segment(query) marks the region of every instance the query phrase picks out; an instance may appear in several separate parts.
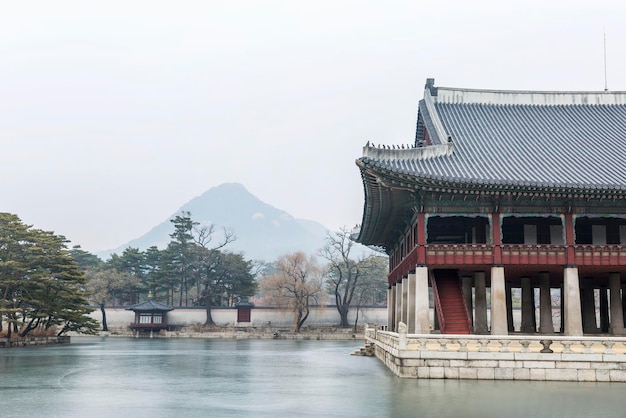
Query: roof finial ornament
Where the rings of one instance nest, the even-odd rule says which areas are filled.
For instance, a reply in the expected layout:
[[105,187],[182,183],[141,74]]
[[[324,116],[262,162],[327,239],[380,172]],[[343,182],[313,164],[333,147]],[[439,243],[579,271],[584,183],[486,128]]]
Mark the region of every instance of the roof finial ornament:
[[369,147],[370,145],[369,139],[366,144],[366,147]]

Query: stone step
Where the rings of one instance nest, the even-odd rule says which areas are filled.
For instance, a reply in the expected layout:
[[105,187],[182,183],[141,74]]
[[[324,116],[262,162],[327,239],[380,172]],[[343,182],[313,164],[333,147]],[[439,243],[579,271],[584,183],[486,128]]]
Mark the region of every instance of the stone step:
[[366,342],[365,346],[360,348],[352,353],[351,354],[351,355],[356,356],[367,356],[369,357],[374,356],[374,345]]

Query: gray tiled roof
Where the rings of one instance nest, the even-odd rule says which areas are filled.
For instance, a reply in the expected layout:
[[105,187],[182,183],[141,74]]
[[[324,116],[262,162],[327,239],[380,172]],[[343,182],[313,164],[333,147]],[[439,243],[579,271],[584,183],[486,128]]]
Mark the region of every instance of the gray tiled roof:
[[171,306],[150,299],[143,302],[137,303],[125,309],[127,310],[131,310],[135,312],[149,312],[170,311],[175,309]]
[[624,93],[565,93],[472,91],[457,89],[438,88],[438,96],[431,97],[428,88],[419,107],[418,136],[421,130],[427,131],[434,145],[426,148],[445,145],[451,139],[452,152],[436,154],[416,153],[414,149],[389,151],[386,157],[372,152],[365,152],[362,161],[368,165],[415,177],[478,184],[494,184],[518,186],[561,187],[583,189],[626,190],[626,106]]

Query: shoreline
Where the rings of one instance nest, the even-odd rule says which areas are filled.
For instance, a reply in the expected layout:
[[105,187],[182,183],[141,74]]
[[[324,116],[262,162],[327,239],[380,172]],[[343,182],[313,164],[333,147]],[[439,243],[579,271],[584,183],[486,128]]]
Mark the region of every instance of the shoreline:
[[[282,328],[262,328],[258,329],[250,328],[237,328],[227,327],[223,328],[202,330],[188,329],[184,329],[172,331],[148,332],[138,332],[127,329],[113,329],[109,331],[101,331],[95,336],[118,338],[184,338],[207,339],[251,339],[274,340],[322,340],[365,341],[365,336],[362,328],[355,332],[351,329],[325,327],[318,329],[308,329],[298,333]],[[82,334],[74,334],[79,337]]]

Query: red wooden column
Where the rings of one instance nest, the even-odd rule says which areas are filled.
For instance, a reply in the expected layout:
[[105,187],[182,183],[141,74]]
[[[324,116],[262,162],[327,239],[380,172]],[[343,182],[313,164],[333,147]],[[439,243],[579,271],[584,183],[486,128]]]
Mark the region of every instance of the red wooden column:
[[493,250],[493,265],[502,265],[502,259],[501,238],[500,217],[500,213],[492,213],[492,238],[494,247]]
[[566,236],[567,254],[566,258],[567,264],[571,266],[575,265],[575,253],[574,246],[575,242],[574,237],[574,227],[573,214],[567,213],[565,216],[565,228]]
[[426,250],[425,246],[426,242],[425,217],[425,213],[418,213],[417,222],[418,226],[417,233],[417,247],[418,245],[417,254],[417,265],[426,265]]

